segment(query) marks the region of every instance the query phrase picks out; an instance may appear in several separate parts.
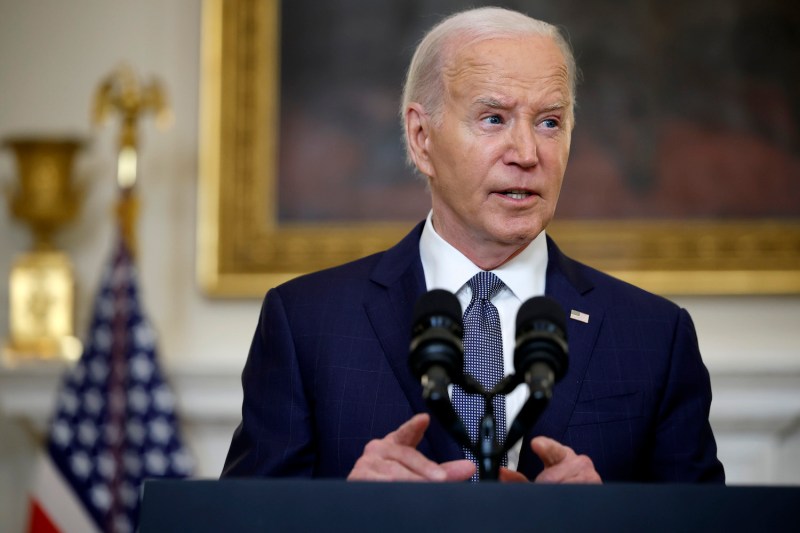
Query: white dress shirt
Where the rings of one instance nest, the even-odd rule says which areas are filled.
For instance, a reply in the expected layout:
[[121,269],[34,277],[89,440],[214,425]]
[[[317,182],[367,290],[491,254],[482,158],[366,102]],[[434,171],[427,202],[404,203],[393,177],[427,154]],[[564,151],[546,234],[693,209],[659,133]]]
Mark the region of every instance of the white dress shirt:
[[[497,309],[501,324],[505,375],[511,374],[514,370],[513,359],[516,315],[522,303],[535,296],[544,295],[548,257],[545,233],[543,230],[535,240],[514,258],[492,271],[506,285],[491,300]],[[463,313],[471,299],[471,290],[466,282],[482,270],[437,234],[433,226],[431,211],[428,215],[420,240],[420,254],[426,282],[427,290],[442,289],[455,293],[461,305]],[[506,412],[507,430],[528,397],[528,389],[521,385],[506,396]],[[520,440],[508,453],[508,465],[510,469],[516,469],[522,442]]]

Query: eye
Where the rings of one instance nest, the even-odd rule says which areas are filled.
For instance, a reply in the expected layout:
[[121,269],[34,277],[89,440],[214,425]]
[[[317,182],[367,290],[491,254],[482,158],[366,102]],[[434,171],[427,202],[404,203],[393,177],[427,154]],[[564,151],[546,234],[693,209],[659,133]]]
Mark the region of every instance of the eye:
[[542,123],[542,124],[545,128],[552,129],[557,128],[559,125],[559,121],[555,119],[545,119]]
[[494,115],[490,115],[482,119],[486,123],[494,125],[498,125],[503,123],[503,121],[502,117],[496,114]]

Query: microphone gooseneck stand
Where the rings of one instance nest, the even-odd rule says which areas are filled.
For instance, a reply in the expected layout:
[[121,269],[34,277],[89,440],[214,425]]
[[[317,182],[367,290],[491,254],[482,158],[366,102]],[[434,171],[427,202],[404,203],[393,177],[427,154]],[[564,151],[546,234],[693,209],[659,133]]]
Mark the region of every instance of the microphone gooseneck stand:
[[508,394],[525,381],[517,374],[507,376],[491,390],[487,390],[474,378],[468,374],[464,374],[462,386],[468,394],[481,394],[484,399],[484,414],[480,422],[477,441],[472,444],[464,428],[462,436],[453,431],[453,424],[445,424],[445,426],[461,445],[468,447],[478,460],[479,476],[480,481],[493,481],[499,479],[499,472],[502,456],[516,444],[535,423],[546,407],[552,395],[552,385],[548,386],[532,388],[530,395],[509,428],[508,434],[501,445],[498,439],[498,430],[494,414],[493,401],[495,396]]
[[[551,399],[553,384],[565,375],[567,364],[567,348],[564,312],[555,301],[545,297],[535,297],[522,304],[517,316],[514,362],[515,373],[505,377],[489,391],[470,374],[463,372],[463,354],[461,313],[460,304],[453,294],[438,288],[424,294],[417,302],[410,351],[409,363],[412,373],[421,380],[424,398],[430,410],[460,445],[471,450],[478,461],[479,477],[481,481],[498,479],[502,456],[531,429]],[[460,384],[467,394],[483,395],[485,410],[479,425],[477,442],[472,442],[462,420],[452,404],[447,387],[453,383]],[[495,396],[508,394],[523,382],[529,386],[530,395],[511,425],[502,444],[498,440],[498,431],[492,402]]]

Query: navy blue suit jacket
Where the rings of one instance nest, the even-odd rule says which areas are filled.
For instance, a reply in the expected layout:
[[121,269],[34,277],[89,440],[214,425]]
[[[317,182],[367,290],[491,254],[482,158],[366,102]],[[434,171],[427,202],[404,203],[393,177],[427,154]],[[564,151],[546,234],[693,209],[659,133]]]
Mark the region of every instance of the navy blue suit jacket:
[[[416,299],[427,290],[418,250],[422,223],[393,248],[348,264],[298,278],[267,292],[242,379],[244,391],[243,418],[234,435],[222,476],[275,476],[346,477],[369,440],[385,436],[417,413],[426,411],[420,385],[407,368],[412,315]],[[724,481],[724,471],[716,456],[716,444],[708,421],[711,393],[708,373],[700,358],[694,327],[688,313],[674,304],[569,259],[550,240],[545,292],[567,311],[576,310],[589,315],[588,323],[568,319],[569,370],[554,389],[553,399],[523,443],[518,469],[533,480],[543,466],[529,447],[531,437],[547,435],[590,457],[604,481],[666,481],[677,482]],[[460,448],[434,418],[418,449],[437,463],[464,457]]]

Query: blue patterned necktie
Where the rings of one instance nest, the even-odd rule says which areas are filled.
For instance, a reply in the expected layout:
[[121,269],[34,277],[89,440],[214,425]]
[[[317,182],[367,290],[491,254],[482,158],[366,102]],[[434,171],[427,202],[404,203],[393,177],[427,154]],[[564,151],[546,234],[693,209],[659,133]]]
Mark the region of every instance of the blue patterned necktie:
[[[472,291],[472,298],[464,313],[464,371],[478,380],[487,390],[493,388],[504,376],[502,337],[499,315],[497,309],[490,301],[505,285],[494,273],[481,271],[467,282]],[[471,440],[475,442],[478,435],[480,421],[484,413],[484,398],[479,394],[466,394],[460,386],[454,385],[452,392],[453,405],[465,424]],[[493,398],[493,405],[499,443],[504,440],[506,429],[505,396],[500,395]],[[466,457],[478,465],[478,461],[470,450],[464,449]],[[507,456],[502,457],[502,465],[507,466]],[[479,480],[477,470],[471,481]]]

